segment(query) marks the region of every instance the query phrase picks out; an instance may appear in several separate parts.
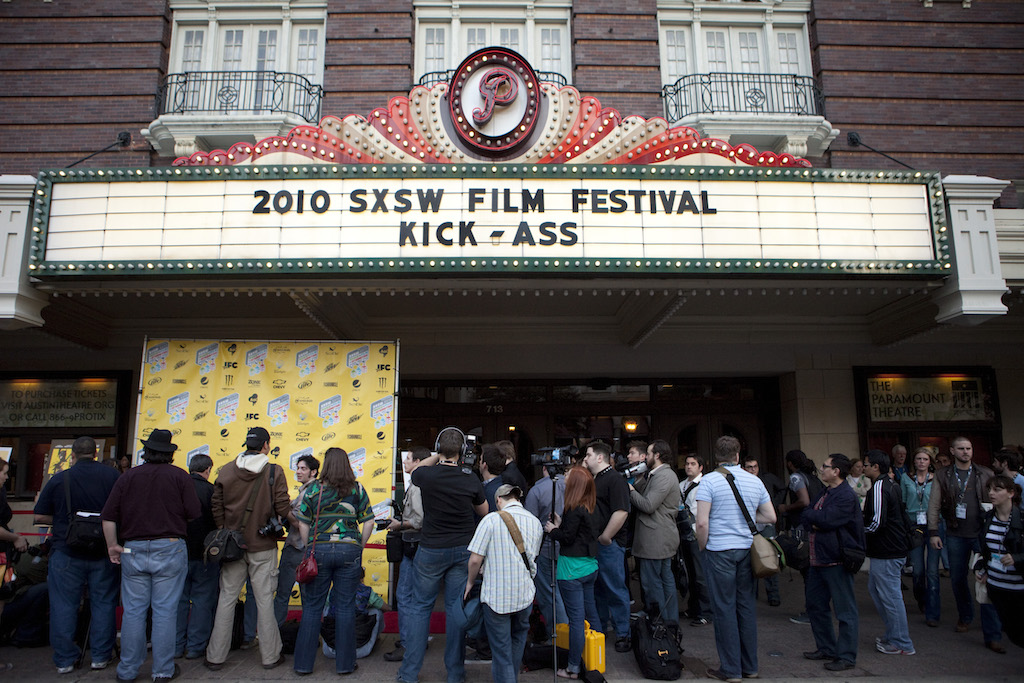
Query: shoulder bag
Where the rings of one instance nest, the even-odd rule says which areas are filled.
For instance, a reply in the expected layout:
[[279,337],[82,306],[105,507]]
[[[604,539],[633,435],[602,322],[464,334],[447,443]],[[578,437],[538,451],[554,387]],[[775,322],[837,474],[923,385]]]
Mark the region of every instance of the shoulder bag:
[[312,538],[306,549],[306,555],[296,568],[296,581],[300,584],[306,584],[311,582],[318,576],[318,567],[315,555],[315,548],[316,538],[318,534],[317,528],[323,489],[323,485],[321,482],[313,525],[309,528]]
[[71,468],[65,471],[64,486],[68,518],[68,529],[66,539],[67,548],[96,560],[107,555],[107,547],[102,527],[101,516],[99,512],[76,510],[72,507],[70,488]]
[[770,539],[758,531],[739,493],[732,474],[723,468],[719,468],[718,472],[724,475],[732,490],[736,500],[752,534],[753,540],[750,550],[752,571],[756,578],[766,578],[778,573],[785,567],[785,557],[781,547],[774,539]]
[[239,530],[223,528],[211,531],[204,540],[204,549],[203,554],[204,562],[228,563],[242,559],[247,549],[247,545],[244,540],[244,531],[253,508],[256,496],[267,473],[265,469],[252,486],[247,504]]

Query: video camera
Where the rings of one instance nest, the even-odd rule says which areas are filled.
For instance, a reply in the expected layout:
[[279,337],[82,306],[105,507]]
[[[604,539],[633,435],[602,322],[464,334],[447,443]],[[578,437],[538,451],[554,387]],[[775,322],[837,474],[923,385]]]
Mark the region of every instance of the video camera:
[[627,479],[641,475],[649,469],[644,461],[631,465],[626,455],[616,453],[613,457],[614,463],[614,469],[619,472]]
[[539,449],[537,453],[531,454],[531,464],[549,467],[553,466],[558,467],[564,467],[572,463],[579,453],[579,449],[573,445],[559,447],[547,447]]
[[479,457],[479,450],[476,436],[472,434],[465,434],[465,447],[459,459],[458,463],[463,472],[467,473],[471,473],[475,470]]

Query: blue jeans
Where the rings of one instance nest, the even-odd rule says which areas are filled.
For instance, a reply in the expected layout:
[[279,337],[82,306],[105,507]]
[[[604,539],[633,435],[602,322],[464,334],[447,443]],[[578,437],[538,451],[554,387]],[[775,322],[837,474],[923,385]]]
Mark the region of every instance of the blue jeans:
[[558,587],[562,595],[568,618],[569,632],[569,651],[567,671],[571,673],[577,673],[581,670],[582,656],[585,643],[585,628],[584,619],[590,622],[591,629],[595,631],[595,618],[599,620],[598,608],[595,599],[595,588],[599,571],[583,577],[571,580],[558,580]]
[[905,605],[902,594],[901,580],[903,568],[906,562],[906,558],[884,559],[871,557],[869,570],[868,591],[885,626],[884,641],[905,651],[913,651],[914,647],[910,638]]
[[[566,611],[557,583],[552,590],[552,563],[551,546],[546,541],[536,559],[537,571],[534,580],[536,591],[535,600],[548,628],[549,635],[553,635],[555,631],[554,625],[568,622]],[[554,614],[552,618],[552,592],[554,596]],[[595,630],[601,630],[600,625],[595,623],[593,626]]]
[[[600,617],[599,627],[592,627],[596,630],[603,630],[610,619],[618,638],[629,637],[630,633],[629,621],[630,617],[630,596],[626,580],[625,567],[625,548],[614,541],[608,547],[598,543],[598,575],[594,589]],[[606,636],[612,635],[606,632]]]
[[[968,573],[974,569],[968,566],[971,551],[980,552],[980,545],[976,537],[967,538],[947,535],[945,546],[948,550],[950,576],[960,622],[968,625],[973,621],[974,613],[973,609],[974,599],[968,584]],[[985,643],[998,642],[1002,639],[1002,626],[995,607],[991,604],[981,604],[981,622]]]
[[398,603],[398,622],[399,638],[404,646],[407,638],[407,625],[409,609],[412,603],[415,587],[415,571],[413,559],[404,555],[400,565],[399,576],[396,587],[396,595]]
[[[840,566],[812,567],[808,569],[805,581],[805,603],[816,648],[828,656],[837,658],[851,664],[856,663],[859,622],[853,576]],[[832,609],[838,622],[838,637],[833,627]]]
[[730,678],[740,678],[742,674],[758,673],[756,606],[756,584],[751,567],[749,548],[718,551],[705,550],[702,555],[706,580],[709,592],[713,617],[716,645],[720,660],[720,671]]
[[531,606],[510,614],[501,614],[494,612],[487,604],[482,604],[483,616],[492,652],[492,678],[495,683],[517,683],[526,643]]
[[303,610],[294,656],[294,671],[301,673],[313,672],[319,641],[324,605],[330,592],[335,621],[336,673],[351,673],[355,668],[356,651],[354,625],[355,615],[355,591],[361,580],[362,560],[362,548],[359,544],[340,542],[316,542],[315,553],[319,574],[308,584],[300,586]]
[[444,660],[449,683],[462,683],[465,679],[465,621],[462,608],[462,600],[468,576],[468,562],[470,553],[465,545],[446,548],[428,548],[420,544],[414,561],[415,591],[407,613],[406,628],[408,639],[405,645],[405,654],[398,672],[398,680],[413,683],[418,680],[419,672],[422,666],[427,642],[431,613],[443,580],[445,587],[446,633]]
[[637,558],[640,565],[640,582],[645,592],[645,598],[647,605],[654,603],[658,604],[663,621],[667,624],[678,625],[679,614],[678,605],[678,596],[672,566],[672,558],[656,559]]
[[213,562],[207,563],[202,560],[189,560],[187,572],[178,606],[177,619],[177,633],[175,655],[189,654],[195,657],[204,654],[212,631],[219,593],[219,584],[220,564]]
[[117,604],[117,569],[106,557],[94,560],[85,560],[73,558],[61,550],[52,553],[48,569],[51,579],[47,582],[50,604],[50,641],[54,650],[53,661],[57,667],[72,666],[82,654],[74,641],[79,609],[84,589],[88,587],[90,599],[91,619],[90,643],[92,662],[101,662],[111,660],[115,639],[115,612]]
[[763,580],[766,592],[766,596],[769,601],[775,600],[780,602],[781,598],[779,584],[779,575],[777,574],[764,578]]
[[923,606],[926,620],[940,620],[941,609],[940,605],[939,566],[940,551],[931,548],[926,530],[923,535],[925,542],[910,551],[910,557],[913,568],[913,594],[919,606]]
[[285,544],[282,549],[278,568],[279,572],[274,604],[274,612],[279,628],[286,620],[293,588],[296,584],[295,577],[295,571],[304,556],[304,552],[290,545]]
[[701,552],[695,538],[691,541],[681,539],[680,550],[688,576],[688,588],[687,605],[691,618],[703,617],[707,618],[711,616],[711,610],[707,586],[704,577],[703,563],[700,558]]
[[147,655],[146,637],[147,613],[151,607],[153,615],[151,637],[153,658],[152,673],[154,677],[171,677],[174,673],[174,651],[176,639],[177,610],[188,569],[188,559],[185,541],[181,539],[160,539],[147,541],[128,541],[123,546],[132,552],[121,554],[122,581],[121,586],[123,612],[121,634],[121,653],[117,671],[118,678],[134,679]]

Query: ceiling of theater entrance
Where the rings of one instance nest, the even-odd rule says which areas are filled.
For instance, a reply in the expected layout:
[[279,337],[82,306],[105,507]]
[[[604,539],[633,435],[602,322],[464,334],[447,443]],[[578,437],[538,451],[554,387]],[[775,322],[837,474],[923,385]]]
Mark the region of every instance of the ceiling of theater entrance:
[[328,282],[79,282],[52,286],[50,304],[43,312],[48,332],[97,348],[105,348],[114,335],[234,338],[397,338],[407,343],[428,343],[446,333],[469,334],[479,343],[523,342],[547,331],[568,342],[601,333],[633,349],[667,334],[733,329],[737,325],[802,335],[810,330],[819,336],[833,333],[875,343],[890,343],[934,327],[935,306],[928,297],[935,284],[922,281],[816,281],[617,279],[529,279],[513,280],[413,280]]

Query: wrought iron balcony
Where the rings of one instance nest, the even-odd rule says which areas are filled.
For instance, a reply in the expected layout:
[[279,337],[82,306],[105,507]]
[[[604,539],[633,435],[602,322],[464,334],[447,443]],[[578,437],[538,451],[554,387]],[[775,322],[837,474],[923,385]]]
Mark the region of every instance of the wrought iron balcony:
[[672,84],[663,87],[663,97],[666,117],[671,123],[696,114],[786,114],[824,117],[824,105],[822,93],[811,77],[785,74],[729,73],[688,74]]
[[319,120],[324,89],[298,74],[269,71],[211,71],[170,74],[165,78],[158,96],[157,117],[163,114],[183,114],[209,112],[224,113],[292,113],[313,124]]
[[[424,86],[429,88],[438,83],[450,82],[455,72],[454,68],[453,70],[426,72],[419,80],[417,85]],[[537,71],[536,74],[538,79],[543,82],[551,82],[561,86],[567,86],[568,82],[565,76],[557,72]]]

